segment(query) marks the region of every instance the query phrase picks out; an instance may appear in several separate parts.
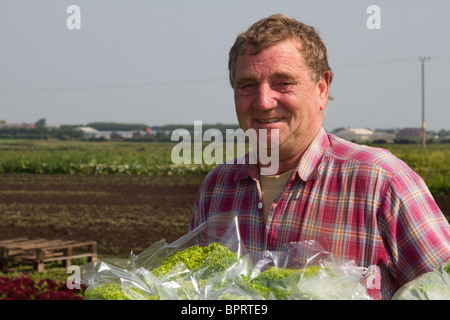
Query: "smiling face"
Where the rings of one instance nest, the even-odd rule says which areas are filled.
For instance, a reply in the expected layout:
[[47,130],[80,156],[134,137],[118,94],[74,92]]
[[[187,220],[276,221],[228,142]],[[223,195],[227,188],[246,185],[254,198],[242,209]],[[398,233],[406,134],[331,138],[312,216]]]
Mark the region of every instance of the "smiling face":
[[[327,103],[330,78],[330,74],[326,72],[316,84],[312,79],[310,71],[306,66],[299,50],[301,43],[294,39],[288,39],[272,46],[255,55],[244,54],[237,58],[236,65],[234,92],[236,111],[239,123],[243,130],[253,129],[257,132],[261,129],[279,129],[279,139],[280,172],[287,170],[288,162],[296,163],[304,151],[314,138],[322,126],[323,117],[322,113]],[[282,166],[283,160],[287,164]]]

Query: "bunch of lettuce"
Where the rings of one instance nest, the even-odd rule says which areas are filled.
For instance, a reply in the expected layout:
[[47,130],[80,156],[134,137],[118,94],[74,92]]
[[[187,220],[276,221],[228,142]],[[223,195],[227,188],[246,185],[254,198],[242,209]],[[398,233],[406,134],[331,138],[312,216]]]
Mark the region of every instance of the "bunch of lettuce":
[[450,300],[450,261],[447,261],[431,271],[423,274],[402,286],[394,295],[391,299],[396,300]]
[[185,265],[189,271],[194,272],[202,270],[202,278],[207,278],[214,273],[223,271],[235,263],[238,258],[237,254],[226,247],[216,242],[206,246],[202,247],[198,245],[195,245],[174,253],[163,261],[160,266],[151,271],[157,276],[161,274],[165,275],[177,265],[181,263]]
[[93,261],[82,268],[81,280],[87,287],[84,298],[88,300],[98,299],[115,300],[133,300],[137,299],[156,300],[203,300],[238,299],[242,300],[283,299],[370,299],[366,289],[360,282],[362,278],[361,270],[352,263],[337,264],[330,253],[325,251],[316,241],[293,242],[285,245],[284,249],[278,252],[248,252],[240,237],[238,218],[234,212],[214,216],[196,228],[170,244],[162,240],[153,244],[138,255],[132,254],[129,259],[113,259],[109,261]]
[[86,289],[84,299],[89,300],[122,300],[145,299],[149,300],[170,299],[191,300],[189,299],[230,300],[275,299],[279,300],[294,299],[308,300],[315,299],[369,299],[366,289],[354,278],[341,275],[332,268],[320,266],[310,266],[296,269],[271,266],[264,269],[256,271],[251,261],[245,257],[241,257],[230,249],[218,243],[213,243],[203,247],[196,245],[178,251],[163,260],[159,266],[149,271],[141,269],[134,274],[140,274],[142,282],[128,280],[121,283],[99,283],[90,286]]
[[[216,242],[203,247],[198,245],[191,246],[183,250],[177,251],[162,261],[160,265],[149,272],[143,268],[134,273],[141,275],[140,281],[127,281],[121,284],[117,283],[99,283],[89,286],[85,292],[84,300],[121,300],[144,299],[155,300],[163,298],[174,299],[187,299],[194,298],[197,293],[199,287],[213,276],[225,270],[234,264],[238,259],[238,254],[225,247]],[[134,285],[137,283],[141,285]]]

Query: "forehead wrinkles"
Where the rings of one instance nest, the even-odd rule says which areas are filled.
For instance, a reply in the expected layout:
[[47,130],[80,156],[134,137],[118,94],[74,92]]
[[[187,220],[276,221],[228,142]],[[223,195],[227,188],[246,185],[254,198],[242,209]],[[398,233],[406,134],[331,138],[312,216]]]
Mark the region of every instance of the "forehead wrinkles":
[[268,50],[256,55],[244,54],[237,59],[236,81],[246,78],[256,78],[277,76],[288,75],[300,77],[301,74],[307,71],[304,61],[299,51],[295,50],[271,52]]
[[294,66],[291,64],[277,64],[276,66],[270,65],[266,65],[257,63],[253,63],[248,65],[243,69],[236,75],[235,85],[238,87],[248,82],[260,83],[266,81],[270,82],[279,79],[283,79],[300,83],[300,81],[308,76],[307,69],[301,66]]

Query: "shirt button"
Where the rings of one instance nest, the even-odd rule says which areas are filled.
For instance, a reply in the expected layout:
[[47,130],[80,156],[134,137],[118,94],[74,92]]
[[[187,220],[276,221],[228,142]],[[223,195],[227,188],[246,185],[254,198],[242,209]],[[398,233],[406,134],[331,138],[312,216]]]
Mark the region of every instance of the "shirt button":
[[258,203],[258,207],[260,210],[263,206],[263,203],[261,202]]

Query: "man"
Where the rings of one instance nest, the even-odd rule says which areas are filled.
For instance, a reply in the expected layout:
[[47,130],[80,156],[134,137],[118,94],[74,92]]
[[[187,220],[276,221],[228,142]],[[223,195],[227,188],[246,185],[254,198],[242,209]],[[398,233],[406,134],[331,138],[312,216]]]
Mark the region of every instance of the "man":
[[229,212],[237,212],[241,238],[249,251],[281,251],[287,243],[315,240],[339,259],[353,260],[361,267],[376,265],[380,268],[382,298],[389,299],[400,286],[450,258],[450,227],[421,178],[404,163],[385,150],[354,144],[326,133],[322,127],[323,113],[329,98],[329,89],[333,75],[328,63],[326,47],[314,28],[282,15],[275,15],[259,21],[238,37],[230,51],[229,62],[230,81],[233,88],[237,116],[242,130],[276,129],[279,135],[279,163],[277,175],[268,176],[260,174],[263,164],[223,164],[211,171],[201,186],[193,211],[191,229],[196,227],[211,217]]

